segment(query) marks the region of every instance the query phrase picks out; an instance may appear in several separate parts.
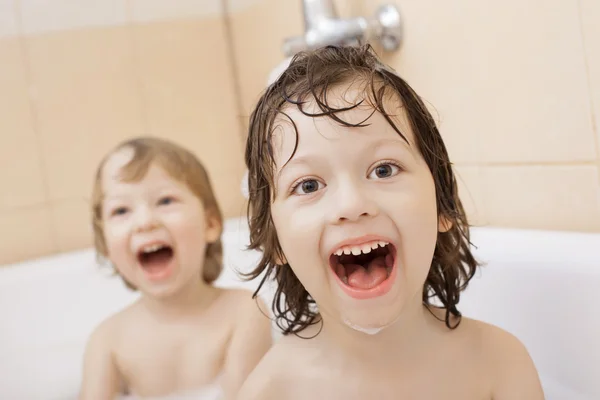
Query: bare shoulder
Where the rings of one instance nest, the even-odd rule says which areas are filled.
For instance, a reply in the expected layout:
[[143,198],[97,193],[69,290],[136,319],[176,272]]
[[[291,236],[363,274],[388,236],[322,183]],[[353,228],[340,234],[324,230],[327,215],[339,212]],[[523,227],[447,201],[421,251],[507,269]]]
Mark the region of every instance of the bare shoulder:
[[296,353],[300,353],[295,345],[297,338],[286,336],[279,339],[269,350],[249,376],[240,390],[238,400],[279,400],[283,398],[289,397],[290,383],[293,377],[297,378],[300,370],[297,366],[299,361]]
[[253,298],[253,292],[243,289],[221,289],[222,291],[221,297],[225,300],[226,307],[235,309],[236,311],[235,315],[240,315],[256,317],[261,316],[268,319],[270,315],[269,309],[263,300],[259,297]]
[[519,399],[543,400],[544,396],[538,373],[531,357],[525,345],[514,335],[496,326],[480,321],[464,318],[464,327],[477,337],[482,357],[481,362],[490,375],[490,381],[492,385],[492,396],[494,400]]
[[90,335],[85,350],[83,364],[83,375],[81,385],[80,399],[111,398],[122,389],[122,382],[115,359],[115,346],[124,321],[124,316],[132,312],[130,307],[108,318],[99,324]]
[[271,321],[262,302],[258,299],[252,299],[252,292],[241,290],[230,290],[223,290],[220,296],[224,309],[220,310],[221,315],[227,314],[232,331],[231,339],[228,343],[225,371],[227,392],[237,393],[248,377],[268,351],[272,344]]
[[97,348],[101,348],[105,350],[110,348],[111,350],[118,332],[120,331],[124,320],[125,320],[124,316],[130,312],[127,308],[107,318],[95,327],[88,341],[88,350],[92,351]]
[[129,321],[135,320],[134,316],[137,314],[138,303],[136,302],[124,309],[110,316],[97,325],[89,337],[86,347],[86,359],[96,360],[100,358],[107,358],[106,353],[113,353],[117,342],[121,333]]

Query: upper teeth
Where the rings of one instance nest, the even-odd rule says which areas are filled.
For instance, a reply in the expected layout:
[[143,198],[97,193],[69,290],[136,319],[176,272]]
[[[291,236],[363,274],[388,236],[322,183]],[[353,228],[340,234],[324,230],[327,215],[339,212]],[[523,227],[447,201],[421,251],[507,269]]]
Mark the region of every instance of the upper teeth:
[[151,245],[143,247],[142,250],[145,254],[146,253],[154,252],[166,246],[162,245],[163,244],[153,244],[155,245]]
[[343,254],[347,255],[351,254],[355,255],[366,254],[371,252],[371,250],[375,250],[379,247],[384,247],[388,245],[388,242],[380,241],[373,241],[365,244],[349,246],[343,246],[337,250],[334,254],[340,256]]

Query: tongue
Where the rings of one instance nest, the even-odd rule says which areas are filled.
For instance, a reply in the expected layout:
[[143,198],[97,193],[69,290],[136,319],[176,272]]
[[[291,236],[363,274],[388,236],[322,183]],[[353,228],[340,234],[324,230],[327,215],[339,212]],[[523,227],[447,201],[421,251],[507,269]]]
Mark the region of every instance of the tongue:
[[386,266],[384,257],[378,257],[371,261],[366,268],[357,264],[348,264],[344,265],[349,286],[356,288],[365,290],[370,289],[378,285],[387,278]]
[[142,262],[143,267],[148,273],[157,272],[168,266],[168,264],[172,257],[172,250],[165,248],[154,252],[143,255]]

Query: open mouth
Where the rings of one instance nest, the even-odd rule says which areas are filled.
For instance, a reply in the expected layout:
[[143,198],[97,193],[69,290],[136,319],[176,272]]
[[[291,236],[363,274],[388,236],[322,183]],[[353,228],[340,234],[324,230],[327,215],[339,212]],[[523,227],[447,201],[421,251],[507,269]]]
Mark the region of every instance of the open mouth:
[[144,246],[138,251],[137,258],[140,265],[147,276],[153,280],[165,278],[170,275],[173,269],[173,265],[172,261],[174,257],[174,252],[171,246],[167,244],[154,244],[150,245]]
[[395,270],[396,249],[391,243],[379,240],[375,240],[357,245],[343,246],[330,256],[330,265],[345,292],[356,298],[370,298],[385,294],[391,287]]

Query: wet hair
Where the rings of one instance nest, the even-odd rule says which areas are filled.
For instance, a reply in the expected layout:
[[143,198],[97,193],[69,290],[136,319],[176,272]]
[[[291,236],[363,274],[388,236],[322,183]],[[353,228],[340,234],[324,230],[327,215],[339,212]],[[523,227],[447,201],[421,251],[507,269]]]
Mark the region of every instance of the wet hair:
[[[367,120],[357,123],[352,123],[342,120],[339,114],[357,107],[366,102],[375,112],[379,112],[404,140],[409,142],[394,122],[394,112],[403,109],[415,138],[416,145],[431,172],[434,181],[438,216],[449,222],[450,230],[439,232],[431,264],[422,292],[422,300],[429,310],[436,298],[445,311],[444,324],[450,329],[457,328],[462,316],[457,307],[461,293],[474,275],[479,265],[471,253],[467,217],[458,195],[457,184],[446,148],[433,118],[420,97],[399,75],[381,63],[369,44],[358,47],[342,47],[330,46],[295,55],[286,70],[263,93],[251,114],[245,154],[245,161],[249,171],[248,176],[249,195],[248,218],[250,233],[250,249],[261,250],[262,257],[255,269],[246,275],[246,279],[254,279],[265,273],[254,295],[259,291],[267,279],[274,277],[277,283],[272,306],[277,324],[285,334],[296,334],[320,320],[315,302],[286,262],[271,215],[271,204],[275,194],[274,174],[275,166],[272,138],[275,130],[282,119],[288,119],[295,130],[297,149],[298,132],[292,119],[284,112],[293,106],[309,117],[327,117],[344,126],[355,127],[367,126]],[[328,95],[333,88],[347,88],[359,84],[365,99],[337,108],[328,102]],[[303,107],[309,102],[311,113]]]
[[[102,190],[102,178],[103,168],[107,160],[114,154],[122,150],[129,149],[133,150],[133,158],[121,168],[120,177],[124,182],[137,182],[143,179],[152,165],[158,165],[165,170],[170,177],[185,184],[201,201],[208,217],[217,221],[222,228],[223,222],[223,217],[212,188],[208,173],[196,156],[186,149],[174,143],[162,139],[150,137],[140,137],[122,142],[107,154],[100,163],[96,171],[92,195],[92,220],[95,248],[100,262],[109,258],[104,234],[102,208],[104,194]],[[222,269],[222,244],[219,237],[214,243],[207,243],[202,278],[207,283],[213,283],[219,276]],[[133,285],[121,276],[126,286],[133,290],[138,290]]]

